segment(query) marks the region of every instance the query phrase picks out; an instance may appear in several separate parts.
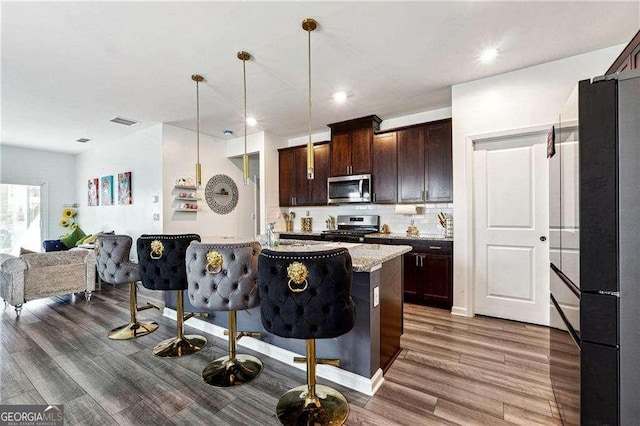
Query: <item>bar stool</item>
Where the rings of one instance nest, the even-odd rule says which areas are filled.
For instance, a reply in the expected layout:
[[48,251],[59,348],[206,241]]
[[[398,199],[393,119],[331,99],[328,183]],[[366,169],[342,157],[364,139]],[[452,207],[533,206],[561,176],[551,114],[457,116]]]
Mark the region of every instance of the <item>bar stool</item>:
[[236,343],[242,336],[260,337],[260,333],[244,332],[237,333],[237,311],[253,308],[260,304],[260,300],[257,282],[258,259],[261,249],[259,242],[215,244],[192,242],[186,251],[186,258],[189,302],[195,307],[209,312],[228,311],[229,319],[229,331],[228,355],[213,361],[203,370],[202,375],[205,382],[213,386],[226,387],[239,385],[249,382],[259,375],[262,369],[262,363],[258,358],[245,354],[236,354]]
[[192,241],[200,241],[200,236],[195,234],[185,234],[181,235],[142,235],[137,241],[137,249],[139,264],[140,277],[144,287],[153,290],[176,291],[177,295],[176,307],[177,315],[177,337],[162,341],[153,348],[154,355],[161,357],[180,357],[198,352],[206,343],[206,338],[199,335],[184,335],[184,321],[196,315],[190,312],[185,317],[183,303],[183,291],[187,289],[185,258],[186,249]]
[[261,317],[264,328],[275,335],[287,338],[306,339],[306,358],[295,358],[294,362],[307,362],[307,384],[291,389],[282,396],[277,404],[276,413],[281,423],[287,425],[342,425],[348,416],[349,408],[346,398],[338,391],[329,387],[316,384],[316,363],[339,366],[339,361],[316,358],[315,338],[334,338],[348,333],[355,326],[355,305],[351,296],[352,274],[352,261],[347,249],[287,252],[264,249],[259,257],[258,278],[261,301]]
[[157,322],[141,323],[137,320],[137,312],[148,309],[157,307],[149,303],[141,307],[137,307],[137,283],[140,279],[137,265],[129,260],[130,252],[132,245],[132,238],[127,235],[100,235],[95,243],[96,265],[100,280],[110,284],[130,284],[130,322],[109,332],[108,337],[115,340],[124,340],[144,336],[156,330],[158,326]]

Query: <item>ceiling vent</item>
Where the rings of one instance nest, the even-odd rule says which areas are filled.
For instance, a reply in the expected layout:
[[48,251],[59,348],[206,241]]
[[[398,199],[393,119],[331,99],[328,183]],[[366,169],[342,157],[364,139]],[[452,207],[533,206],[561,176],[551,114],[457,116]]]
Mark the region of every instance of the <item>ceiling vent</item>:
[[77,142],[81,143],[85,143],[90,141],[90,139],[84,138],[81,138],[77,139]]
[[134,126],[140,124],[140,122],[138,121],[125,118],[117,116],[109,121],[122,125],[129,126]]

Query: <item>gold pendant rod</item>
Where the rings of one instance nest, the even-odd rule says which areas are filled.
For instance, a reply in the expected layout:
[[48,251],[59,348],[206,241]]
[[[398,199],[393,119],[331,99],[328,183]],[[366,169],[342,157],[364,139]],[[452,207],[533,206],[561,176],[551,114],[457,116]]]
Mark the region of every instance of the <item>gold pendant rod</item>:
[[308,33],[308,91],[309,113],[308,122],[309,120],[309,139],[307,145],[307,179],[314,179],[314,152],[312,140],[312,93],[311,70],[311,32],[317,28],[317,22],[310,18],[306,18],[302,24],[302,28]]
[[249,185],[249,167],[247,143],[247,89],[246,66],[246,61],[251,59],[251,55],[247,51],[242,51],[237,53],[238,59],[242,60],[243,64],[243,85],[244,91],[243,90],[244,113],[244,143],[243,166],[243,175],[244,185]]
[[199,83],[205,80],[201,75],[193,74],[191,77],[192,80],[196,82],[196,103],[197,121],[196,126],[197,138],[197,150],[196,173],[196,186],[200,189],[202,181],[201,175],[200,152],[200,139],[199,141],[200,132],[199,127],[200,129],[199,121],[200,117],[199,106]]

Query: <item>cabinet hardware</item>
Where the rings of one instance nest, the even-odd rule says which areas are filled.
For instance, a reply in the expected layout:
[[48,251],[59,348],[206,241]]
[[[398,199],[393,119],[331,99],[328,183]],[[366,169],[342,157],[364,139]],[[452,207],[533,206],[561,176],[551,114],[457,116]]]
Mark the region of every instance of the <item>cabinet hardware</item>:
[[545,241],[548,239],[544,236],[541,236],[540,239],[540,241],[544,242]]
[[377,198],[376,195],[376,193],[373,193],[373,202],[375,203]]
[[415,255],[414,254],[415,258],[416,267],[419,267],[419,256]]
[[427,248],[434,250],[441,250],[442,248],[443,247],[435,246],[430,246]]

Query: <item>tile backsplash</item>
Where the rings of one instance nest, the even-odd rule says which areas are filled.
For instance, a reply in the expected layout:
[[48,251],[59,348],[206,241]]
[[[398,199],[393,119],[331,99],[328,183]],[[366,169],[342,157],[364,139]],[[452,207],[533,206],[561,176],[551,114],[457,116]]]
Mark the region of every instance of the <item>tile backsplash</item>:
[[[296,216],[294,220],[294,231],[300,231],[302,227],[300,218],[308,216],[313,217],[312,226],[313,232],[320,232],[326,229],[326,221],[330,215],[336,217],[340,215],[380,215],[380,225],[387,224],[392,233],[405,233],[411,217],[407,215],[400,215],[395,213],[395,205],[369,204],[353,204],[349,205],[310,207],[295,207],[287,209],[283,208],[281,212],[295,212]],[[421,235],[440,236],[444,235],[444,230],[440,225],[436,214],[441,212],[453,216],[453,203],[432,203],[428,204],[418,204],[417,214],[413,216],[415,224]],[[284,231],[284,219],[277,220],[276,230],[280,232]]]

